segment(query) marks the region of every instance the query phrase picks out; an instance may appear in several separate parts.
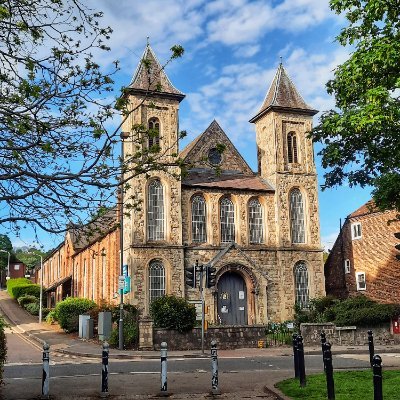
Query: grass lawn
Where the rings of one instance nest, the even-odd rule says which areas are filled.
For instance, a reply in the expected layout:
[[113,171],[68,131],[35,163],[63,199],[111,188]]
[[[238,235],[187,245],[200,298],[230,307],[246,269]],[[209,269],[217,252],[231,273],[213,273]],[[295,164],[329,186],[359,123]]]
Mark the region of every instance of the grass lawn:
[[[366,400],[373,399],[373,377],[372,370],[366,370],[364,371],[344,371],[334,372],[335,394],[336,400]],[[325,374],[307,376],[307,386],[300,389],[299,380],[291,379],[280,382],[276,385],[285,395],[295,400],[299,399],[318,400],[327,399],[327,394]],[[400,399],[400,371],[394,370],[383,370],[383,396],[384,400],[396,400]]]

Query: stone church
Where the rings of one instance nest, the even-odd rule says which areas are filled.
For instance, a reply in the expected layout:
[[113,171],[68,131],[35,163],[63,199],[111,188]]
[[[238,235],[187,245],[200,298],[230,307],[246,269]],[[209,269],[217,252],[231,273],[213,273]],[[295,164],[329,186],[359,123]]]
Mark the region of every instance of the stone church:
[[[122,131],[131,134],[134,124],[142,124],[158,131],[158,136],[149,138],[142,146],[151,146],[156,139],[166,162],[176,154],[190,166],[188,173],[179,180],[172,175],[181,173],[178,167],[170,166],[164,171],[154,171],[131,179],[124,201],[133,196],[142,203],[140,209],[124,219],[124,243],[123,256],[131,281],[131,290],[126,300],[142,309],[144,315],[148,314],[150,301],[165,294],[171,294],[191,300],[200,300],[199,290],[185,285],[185,269],[198,263],[216,268],[216,285],[205,290],[206,318],[212,324],[261,324],[288,320],[292,317],[294,303],[306,308],[310,299],[324,295],[324,280],[317,191],[317,177],[313,154],[313,144],[306,134],[312,127],[312,117],[318,112],[305,103],[281,64],[257,114],[250,119],[256,131],[258,171],[253,172],[217,121],[212,121],[201,134],[179,153],[179,106],[185,95],[173,86],[148,44],[142,58],[150,61],[150,66],[140,62],[126,92],[132,112],[123,124]],[[124,156],[128,157],[133,150],[132,138],[124,139]],[[148,92],[149,81],[153,87],[154,91]]]

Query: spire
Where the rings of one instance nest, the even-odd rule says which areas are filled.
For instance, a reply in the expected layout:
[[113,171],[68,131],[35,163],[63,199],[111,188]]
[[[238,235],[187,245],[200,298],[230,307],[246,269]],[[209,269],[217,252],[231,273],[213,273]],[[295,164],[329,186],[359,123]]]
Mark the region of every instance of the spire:
[[275,109],[285,111],[300,112],[311,115],[315,115],[318,111],[307,105],[290,79],[285,69],[282,64],[282,58],[277,71],[259,112],[249,122],[255,122],[267,112],[272,109]]
[[128,87],[129,91],[144,93],[150,90],[161,94],[171,96],[181,101],[186,96],[173,86],[157,58],[149,43],[149,38],[147,38],[147,43],[139,64]]

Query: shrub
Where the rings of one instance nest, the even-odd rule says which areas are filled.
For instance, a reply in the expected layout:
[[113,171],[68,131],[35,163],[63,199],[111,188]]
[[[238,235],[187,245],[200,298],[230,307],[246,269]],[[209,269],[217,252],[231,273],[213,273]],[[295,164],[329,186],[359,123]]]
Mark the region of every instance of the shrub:
[[46,319],[48,314],[49,314],[51,310],[48,308],[43,307],[42,310],[42,319]]
[[25,309],[31,314],[36,316],[39,315],[39,303],[37,302],[33,303],[26,304]]
[[46,309],[50,311],[48,312],[46,318],[45,316],[46,323],[51,324],[55,323],[57,321],[56,314],[55,310],[54,309],[52,310]]
[[167,329],[176,330],[181,333],[191,330],[195,326],[196,320],[196,311],[195,306],[189,303],[185,299],[172,296],[164,296],[154,300],[150,306],[150,313],[154,321],[155,326]]
[[78,331],[79,323],[79,315],[87,313],[92,309],[96,307],[96,303],[94,301],[82,298],[68,298],[58,303],[57,304],[55,310],[56,318],[59,323],[61,328],[67,332],[71,332]]
[[38,302],[38,298],[36,296],[28,295],[24,295],[20,297],[19,296],[18,300],[17,300],[20,306],[25,308],[27,304],[32,303]]
[[6,360],[7,350],[6,342],[6,338],[4,330],[6,326],[4,319],[0,316],[0,386],[3,382],[3,366]]
[[33,284],[29,279],[25,278],[14,278],[16,279],[11,279],[7,281],[7,290],[9,294],[11,297],[15,298],[15,297],[12,292],[14,287],[22,285],[31,285]]
[[[136,347],[138,342],[139,333],[138,322],[138,314],[136,308],[134,308],[134,312],[124,311],[123,332],[124,344],[124,348],[129,348]],[[119,341],[119,328],[117,323],[116,326],[112,331],[109,340],[110,345],[117,346]]]
[[12,289],[12,298],[13,296],[16,300],[17,299],[22,296],[26,295],[30,295],[34,296],[38,298],[40,297],[40,285],[32,284],[23,284],[15,286]]

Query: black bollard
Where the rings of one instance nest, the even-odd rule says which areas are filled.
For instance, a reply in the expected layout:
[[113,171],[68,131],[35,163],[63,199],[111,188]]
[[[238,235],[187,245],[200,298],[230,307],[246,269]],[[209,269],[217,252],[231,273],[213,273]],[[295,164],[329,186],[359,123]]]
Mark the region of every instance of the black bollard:
[[372,330],[369,330],[368,333],[368,343],[369,347],[370,363],[371,367],[373,366],[374,348],[374,343],[373,334]]
[[334,380],[333,375],[332,355],[331,350],[331,345],[328,341],[328,343],[324,343],[324,353],[323,351],[324,359],[324,364],[326,375],[327,388],[328,400],[334,400],[335,398]]
[[107,397],[108,395],[108,369],[109,349],[109,344],[106,342],[103,343],[102,356],[102,363],[101,384],[101,397]]
[[49,385],[50,381],[49,366],[49,351],[50,347],[46,342],[43,346],[43,356],[42,361],[43,359],[42,376],[42,394],[41,399],[49,399]]
[[382,360],[380,356],[376,354],[373,358],[373,364],[372,366],[373,370],[373,374],[374,396],[374,400],[383,400],[382,381],[382,365],[381,367]]
[[324,352],[326,340],[326,335],[324,331],[321,331],[320,336],[322,352],[323,359],[323,363],[324,371],[326,371],[325,360],[324,356]]
[[221,392],[218,386],[218,360],[217,349],[217,345],[216,341],[213,340],[211,343],[211,351],[212,371],[212,395],[217,395],[221,394]]
[[305,367],[304,352],[303,339],[301,335],[299,335],[297,339],[298,347],[298,356],[299,370],[300,386],[305,388],[306,384],[306,378]]
[[295,378],[298,378],[299,376],[299,372],[298,353],[298,344],[297,340],[298,336],[297,334],[293,334],[292,337],[293,350],[294,364],[294,368]]

